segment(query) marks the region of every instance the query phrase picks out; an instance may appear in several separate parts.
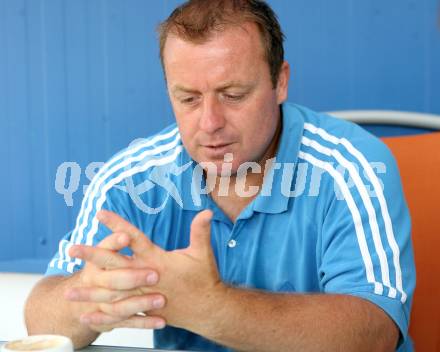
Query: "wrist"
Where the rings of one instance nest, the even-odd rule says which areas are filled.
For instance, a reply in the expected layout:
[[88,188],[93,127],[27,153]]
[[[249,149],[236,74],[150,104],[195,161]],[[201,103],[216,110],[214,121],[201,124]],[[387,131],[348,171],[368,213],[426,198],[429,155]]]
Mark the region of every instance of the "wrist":
[[208,292],[205,292],[199,301],[198,306],[198,314],[197,319],[191,319],[191,325],[190,330],[198,334],[212,339],[223,331],[223,324],[226,323],[228,312],[231,308],[230,296],[233,288],[220,281],[213,289]]

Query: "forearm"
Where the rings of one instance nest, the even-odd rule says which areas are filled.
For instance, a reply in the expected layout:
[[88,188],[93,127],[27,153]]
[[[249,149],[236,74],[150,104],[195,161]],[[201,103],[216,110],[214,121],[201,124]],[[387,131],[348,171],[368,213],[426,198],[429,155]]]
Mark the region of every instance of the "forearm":
[[398,335],[397,328],[391,320],[382,310],[371,303],[355,297],[339,295],[311,295],[273,294],[233,288],[229,288],[223,303],[214,305],[209,309],[211,317],[205,317],[209,324],[199,325],[196,332],[221,344],[243,351],[321,351],[324,345],[326,351],[395,351]]
[[78,280],[78,275],[75,274],[70,277],[50,277],[42,279],[35,287],[32,291],[27,301],[25,308],[25,322],[29,334],[59,334],[67,336],[71,338],[76,348],[80,348],[88,345],[97,338],[98,333],[93,331],[87,326],[80,324],[79,319],[80,315],[88,311],[93,311],[96,307],[89,304],[68,301],[64,297],[64,293],[67,288],[75,286]]

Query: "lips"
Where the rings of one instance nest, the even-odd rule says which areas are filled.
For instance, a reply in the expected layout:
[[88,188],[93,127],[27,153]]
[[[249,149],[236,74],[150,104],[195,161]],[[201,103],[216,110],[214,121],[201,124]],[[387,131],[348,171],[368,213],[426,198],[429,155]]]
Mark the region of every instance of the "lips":
[[223,143],[219,144],[215,144],[203,145],[202,146],[205,150],[206,155],[210,158],[216,158],[214,159],[222,158],[227,153],[231,152],[231,147],[233,143]]
[[225,147],[231,144],[232,143],[222,143],[224,144],[219,144],[205,145],[205,147],[212,148],[220,148]]

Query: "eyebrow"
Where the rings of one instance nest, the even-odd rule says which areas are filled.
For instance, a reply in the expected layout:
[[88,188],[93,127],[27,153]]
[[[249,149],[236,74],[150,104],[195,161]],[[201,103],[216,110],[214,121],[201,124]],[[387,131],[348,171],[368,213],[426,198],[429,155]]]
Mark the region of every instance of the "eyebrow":
[[189,93],[198,93],[198,91],[193,89],[187,88],[183,86],[179,85],[177,85],[173,87],[171,91],[173,94],[176,93],[180,92]]
[[[239,82],[235,81],[231,81],[224,84],[215,89],[217,90],[215,91],[223,91],[230,88],[250,89],[253,85],[252,83],[246,84]],[[173,94],[181,92],[186,93],[191,93],[196,94],[200,92],[194,89],[188,88],[178,84],[178,85],[174,86],[171,91]]]
[[245,88],[243,89],[251,88],[253,85],[253,83],[249,83],[247,84],[236,81],[232,81],[224,84],[216,89],[217,91],[221,91],[225,90],[229,88]]

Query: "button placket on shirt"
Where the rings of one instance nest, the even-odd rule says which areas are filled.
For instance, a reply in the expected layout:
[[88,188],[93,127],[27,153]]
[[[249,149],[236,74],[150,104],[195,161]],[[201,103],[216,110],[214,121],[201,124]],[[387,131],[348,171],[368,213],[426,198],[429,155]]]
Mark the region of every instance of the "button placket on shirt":
[[227,243],[227,247],[230,249],[233,249],[237,247],[238,243],[237,238],[240,232],[240,231],[244,225],[244,221],[240,220],[238,220],[234,225],[230,234],[230,235],[229,239]]
[[244,281],[243,273],[241,269],[242,266],[238,264],[241,260],[239,257],[241,256],[242,248],[240,248],[240,242],[238,239],[240,232],[245,224],[246,221],[242,220],[238,220],[233,226],[230,235],[225,244],[226,250],[226,260],[228,264],[228,277],[229,281],[232,285],[236,286]]
[[236,240],[232,239],[231,238],[228,242],[228,244],[227,244],[229,248],[233,248],[235,247],[237,243]]

